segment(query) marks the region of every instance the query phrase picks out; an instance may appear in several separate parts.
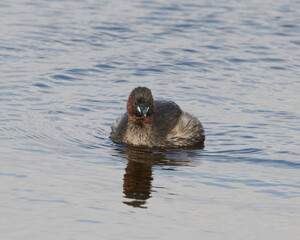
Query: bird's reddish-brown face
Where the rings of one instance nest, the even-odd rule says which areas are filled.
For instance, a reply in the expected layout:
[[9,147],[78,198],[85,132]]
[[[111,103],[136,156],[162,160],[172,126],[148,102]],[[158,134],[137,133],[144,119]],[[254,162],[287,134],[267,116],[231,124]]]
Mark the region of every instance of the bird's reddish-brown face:
[[128,99],[127,106],[127,110],[129,117],[130,120],[135,122],[136,121],[146,122],[150,121],[155,110],[155,106],[153,98],[150,90],[146,88],[144,88],[138,87],[132,91]]

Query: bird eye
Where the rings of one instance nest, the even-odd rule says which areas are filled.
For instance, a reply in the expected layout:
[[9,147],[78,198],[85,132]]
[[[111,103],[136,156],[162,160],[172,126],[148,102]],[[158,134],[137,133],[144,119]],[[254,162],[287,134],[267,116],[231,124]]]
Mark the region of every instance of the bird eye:
[[149,108],[150,107],[147,107],[146,112],[148,112]]
[[137,110],[138,110],[140,114],[141,112],[141,110],[139,106],[137,106]]

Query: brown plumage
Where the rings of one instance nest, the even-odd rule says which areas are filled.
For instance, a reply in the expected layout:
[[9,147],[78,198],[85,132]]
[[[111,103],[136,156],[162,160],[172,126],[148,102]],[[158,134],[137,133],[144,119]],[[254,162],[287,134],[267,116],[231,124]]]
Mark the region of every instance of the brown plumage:
[[203,145],[205,139],[204,128],[197,118],[187,113],[182,111],[176,103],[169,101],[154,101],[150,90],[145,87],[136,87],[131,93],[128,99],[127,106],[127,112],[122,116],[118,118],[112,126],[112,130],[110,137],[114,142],[136,146],[155,147],[161,148],[172,147],[181,147]]

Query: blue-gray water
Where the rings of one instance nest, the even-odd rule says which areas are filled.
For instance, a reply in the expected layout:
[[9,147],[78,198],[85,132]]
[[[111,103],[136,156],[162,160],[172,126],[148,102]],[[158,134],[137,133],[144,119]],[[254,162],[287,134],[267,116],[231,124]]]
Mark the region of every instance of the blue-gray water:
[[[298,239],[300,232],[300,110],[300,1],[170,1],[147,0],[143,1],[100,1],[90,0],[66,1],[19,0],[15,1],[1,1],[0,6],[0,239],[230,239]],[[182,109],[197,116],[205,126],[207,138],[204,149],[162,151],[138,150],[114,144],[109,138],[110,126],[125,109],[126,101],[131,90],[138,85],[151,87],[155,99],[175,100]]]

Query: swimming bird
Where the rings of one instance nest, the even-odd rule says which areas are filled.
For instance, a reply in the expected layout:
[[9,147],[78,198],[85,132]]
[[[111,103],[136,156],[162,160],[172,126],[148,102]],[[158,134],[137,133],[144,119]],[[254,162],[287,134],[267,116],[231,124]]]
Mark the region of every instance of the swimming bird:
[[110,136],[113,142],[123,144],[135,146],[142,146],[152,148],[171,148],[203,145],[205,139],[204,128],[198,119],[189,113],[183,112],[179,106],[174,101],[154,100],[150,89],[146,87],[136,87],[130,94],[127,103],[127,112],[117,119],[115,123],[112,126],[112,130]]

